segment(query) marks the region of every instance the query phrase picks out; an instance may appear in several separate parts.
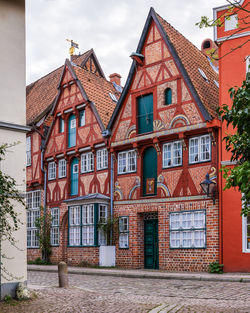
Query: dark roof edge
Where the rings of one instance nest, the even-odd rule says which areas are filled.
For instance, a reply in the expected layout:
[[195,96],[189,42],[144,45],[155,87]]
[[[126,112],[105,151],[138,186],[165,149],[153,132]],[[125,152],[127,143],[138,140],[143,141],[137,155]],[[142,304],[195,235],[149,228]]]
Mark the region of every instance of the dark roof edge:
[[[161,24],[157,18],[155,10],[151,7],[140,38],[137,48],[136,53],[140,53],[145,41],[148,29],[152,19],[154,20],[158,27],[164,40],[168,47],[171,53],[175,59],[178,66],[197,104],[205,120],[211,120],[212,118],[201,101],[197,93],[195,88],[192,83],[177,53],[167,35]],[[111,129],[114,123],[114,121],[117,116],[131,84],[136,65],[135,66],[135,61],[133,61],[125,86],[109,122],[107,128],[107,129]]]
[[31,125],[40,121],[53,107],[54,99],[45,109],[44,111],[43,111],[37,116],[28,123],[27,124],[27,125]]
[[168,36],[163,28],[163,27],[159,21],[153,8],[152,9],[152,16],[154,20],[160,31],[161,35],[162,35],[167,46],[170,51],[176,62],[178,67],[182,73],[183,77],[187,84],[199,108],[205,120],[207,121],[212,119],[211,115],[208,112],[201,100],[188,74],[179,57]]

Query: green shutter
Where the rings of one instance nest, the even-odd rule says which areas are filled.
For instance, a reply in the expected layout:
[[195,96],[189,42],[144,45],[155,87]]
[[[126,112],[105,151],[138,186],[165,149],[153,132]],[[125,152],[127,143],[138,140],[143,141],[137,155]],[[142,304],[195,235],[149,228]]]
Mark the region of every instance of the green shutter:
[[165,104],[168,105],[172,104],[172,92],[171,88],[167,88],[165,91]]
[[146,133],[148,132],[152,132],[153,130],[153,94],[147,94],[149,95],[142,96],[138,98],[137,99],[138,120],[138,134]]
[[[158,194],[157,193],[157,153],[154,147],[150,147],[145,150],[143,157],[143,196],[154,195]],[[149,182],[153,182],[152,188],[152,192],[150,192],[150,188],[147,189],[147,184],[151,183]]]

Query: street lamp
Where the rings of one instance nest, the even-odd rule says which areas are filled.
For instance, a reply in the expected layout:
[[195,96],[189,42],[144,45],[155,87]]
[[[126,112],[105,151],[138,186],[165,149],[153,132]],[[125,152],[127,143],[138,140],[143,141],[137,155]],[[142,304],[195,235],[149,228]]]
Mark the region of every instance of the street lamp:
[[208,197],[211,196],[213,200],[213,204],[215,204],[215,187],[216,183],[214,181],[210,180],[209,174],[207,173],[204,181],[200,183],[200,185],[202,188],[202,189],[204,192]]

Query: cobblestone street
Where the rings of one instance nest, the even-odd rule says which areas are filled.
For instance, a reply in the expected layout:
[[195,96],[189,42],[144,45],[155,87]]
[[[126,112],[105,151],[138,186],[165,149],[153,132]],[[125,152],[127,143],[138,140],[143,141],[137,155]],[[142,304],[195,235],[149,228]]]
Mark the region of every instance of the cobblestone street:
[[250,313],[250,283],[196,281],[184,280],[149,279],[141,278],[127,278],[100,276],[69,274],[70,289],[61,289],[57,288],[57,273],[37,272],[29,272],[28,281],[29,287],[36,290],[38,297],[34,300],[21,303],[16,306],[12,306],[4,304],[0,304],[0,313],[65,313],[88,312],[128,313],[133,312],[172,312],[207,312],[226,313],[241,312]]

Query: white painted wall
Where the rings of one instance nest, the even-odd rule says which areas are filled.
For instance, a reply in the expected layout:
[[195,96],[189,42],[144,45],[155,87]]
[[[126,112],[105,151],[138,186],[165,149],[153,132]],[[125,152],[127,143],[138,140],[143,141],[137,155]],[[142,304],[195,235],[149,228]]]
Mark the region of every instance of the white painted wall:
[[[0,67],[0,144],[5,143],[11,144],[18,141],[21,142],[17,145],[7,149],[6,159],[0,162],[0,170],[14,178],[17,182],[20,193],[25,193],[26,187],[26,133],[20,130],[14,129],[6,129],[1,123],[2,122],[26,126],[26,120],[25,61],[25,1],[0,0]],[[9,281],[1,277],[2,291],[13,286],[18,282],[27,280],[26,249],[26,208],[14,202],[16,212],[17,212],[22,223],[18,231],[13,233],[18,249],[13,246],[7,241],[2,241],[2,252],[12,259],[2,259],[3,264],[9,272],[15,276]]]

